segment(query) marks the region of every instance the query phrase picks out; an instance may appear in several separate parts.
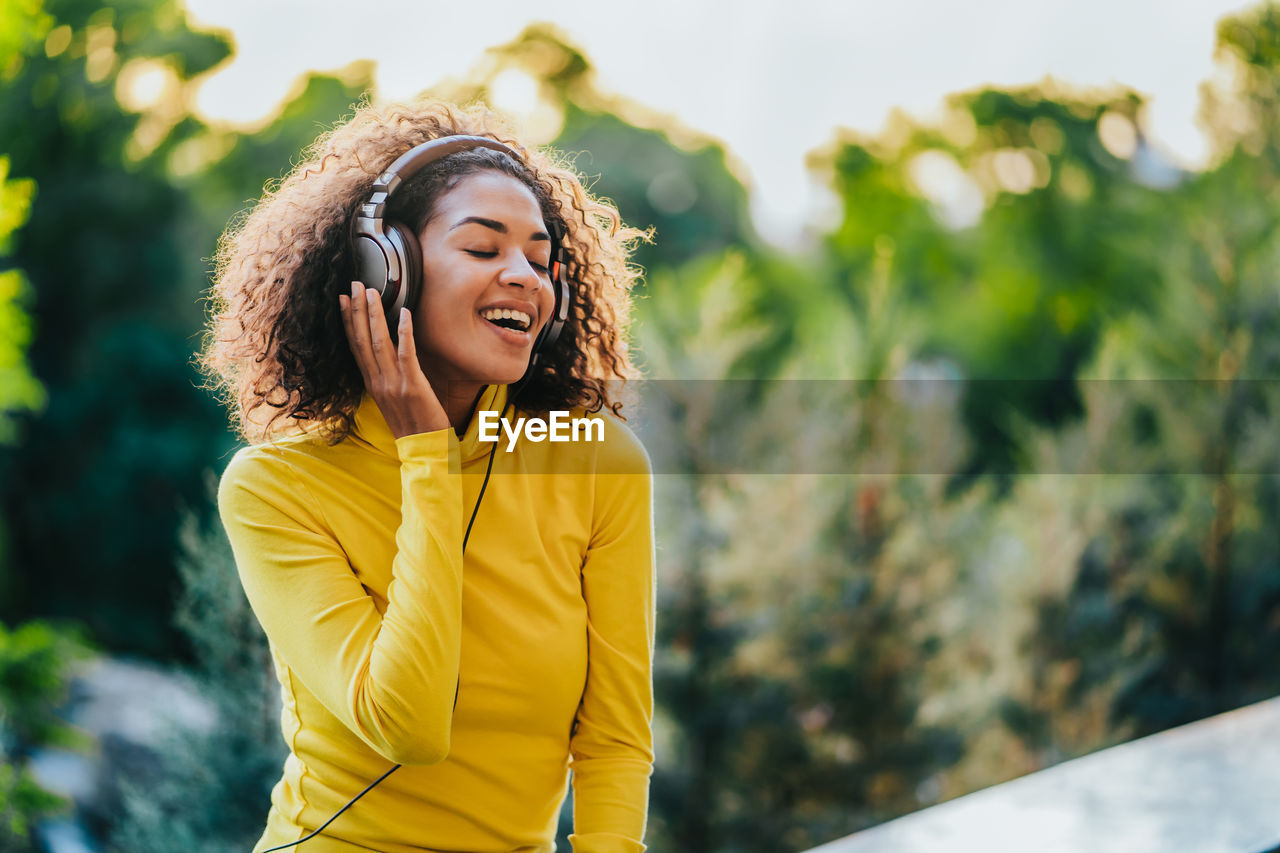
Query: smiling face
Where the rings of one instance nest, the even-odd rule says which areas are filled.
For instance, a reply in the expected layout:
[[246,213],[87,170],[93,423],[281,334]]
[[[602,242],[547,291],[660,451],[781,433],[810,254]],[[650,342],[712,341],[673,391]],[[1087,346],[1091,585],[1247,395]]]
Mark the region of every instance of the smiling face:
[[549,275],[550,239],[536,198],[519,180],[495,171],[483,171],[467,176],[437,201],[431,218],[420,235],[423,261],[423,285],[413,319],[419,362],[440,398],[473,397],[484,384],[516,383],[526,371],[538,331],[549,321],[555,305]]

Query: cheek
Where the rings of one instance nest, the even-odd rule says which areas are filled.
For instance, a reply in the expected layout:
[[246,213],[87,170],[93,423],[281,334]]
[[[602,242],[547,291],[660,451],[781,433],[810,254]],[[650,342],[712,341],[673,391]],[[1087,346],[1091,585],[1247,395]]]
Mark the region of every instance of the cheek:
[[460,318],[455,315],[451,316],[444,310],[429,310],[415,325],[415,329],[422,328],[426,340],[437,345],[455,336],[460,324]]
[[447,276],[438,276],[424,281],[422,292],[419,297],[417,311],[414,320],[415,333],[421,333],[419,340],[424,342],[430,336],[438,340],[441,334],[451,329],[457,329],[460,323],[466,320],[465,316],[470,310],[466,301],[456,287],[451,287]]
[[553,282],[549,287],[543,288],[540,309],[541,315],[546,318],[544,325],[550,322],[555,311],[556,305],[556,300],[555,293],[558,286]]
[[420,301],[418,312],[413,320],[416,343],[419,348],[435,351],[449,339],[448,330],[457,326],[456,321],[452,323],[446,313],[448,305],[429,298],[425,298]]

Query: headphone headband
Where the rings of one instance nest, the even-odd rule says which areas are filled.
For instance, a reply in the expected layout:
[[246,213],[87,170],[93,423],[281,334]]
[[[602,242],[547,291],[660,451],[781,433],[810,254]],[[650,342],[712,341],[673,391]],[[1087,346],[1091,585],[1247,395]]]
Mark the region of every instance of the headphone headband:
[[520,154],[502,142],[486,137],[462,135],[437,138],[421,144],[403,154],[392,163],[374,183],[374,192],[383,191],[390,195],[403,183],[431,162],[461,151],[487,148],[506,154],[519,163],[524,162]]
[[[462,151],[485,148],[507,154],[517,163],[524,163],[523,157],[508,145],[487,137],[464,135],[453,135],[430,140],[405,152],[381,173],[374,183],[367,200],[358,207],[352,222],[351,239],[357,279],[380,292],[387,317],[397,316],[402,307],[417,305],[422,279],[422,257],[417,235],[404,224],[386,217],[386,209],[391,196],[408,180],[432,162]],[[547,222],[551,238],[551,274],[555,305],[551,318],[543,327],[534,343],[530,368],[537,364],[540,351],[553,344],[559,335],[567,318],[570,299],[562,229],[554,222]]]

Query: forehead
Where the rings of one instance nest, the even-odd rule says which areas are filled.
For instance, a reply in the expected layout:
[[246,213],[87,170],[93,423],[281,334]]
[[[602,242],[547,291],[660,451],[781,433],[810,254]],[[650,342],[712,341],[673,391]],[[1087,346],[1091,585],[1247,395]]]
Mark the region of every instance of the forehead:
[[465,176],[453,189],[440,197],[436,207],[436,221],[447,228],[452,226],[457,220],[470,216],[477,216],[502,222],[515,229],[542,230],[544,226],[540,207],[532,192],[520,181],[508,175],[490,170]]

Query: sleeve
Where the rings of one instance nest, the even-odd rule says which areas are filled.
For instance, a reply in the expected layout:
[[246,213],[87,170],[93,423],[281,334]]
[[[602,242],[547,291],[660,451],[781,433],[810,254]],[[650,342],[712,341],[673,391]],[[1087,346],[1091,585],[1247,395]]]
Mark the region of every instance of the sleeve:
[[597,474],[595,521],[582,572],[583,594],[587,605],[588,675],[570,747],[574,794],[574,834],[569,837],[574,853],[638,853],[646,848],[642,842],[646,821],[649,783],[654,758],[652,748],[652,666],[654,639],[655,576],[651,473],[649,462],[638,442],[622,427],[629,441],[632,473]]
[[242,449],[223,472],[218,495],[219,510],[248,600],[277,654],[311,693],[354,734],[389,761],[402,764],[431,764],[447,757],[460,656],[462,566],[460,478],[449,473],[450,458],[459,451],[452,429],[403,437],[396,442],[400,454],[401,516],[385,613],[380,615],[310,493],[281,452],[262,448]]

